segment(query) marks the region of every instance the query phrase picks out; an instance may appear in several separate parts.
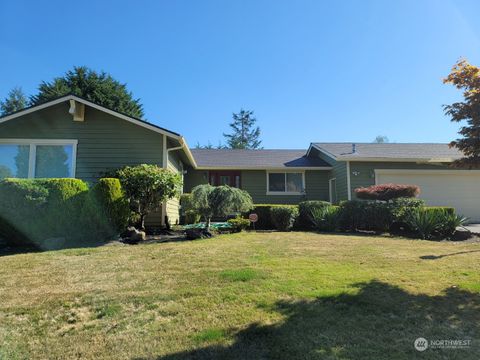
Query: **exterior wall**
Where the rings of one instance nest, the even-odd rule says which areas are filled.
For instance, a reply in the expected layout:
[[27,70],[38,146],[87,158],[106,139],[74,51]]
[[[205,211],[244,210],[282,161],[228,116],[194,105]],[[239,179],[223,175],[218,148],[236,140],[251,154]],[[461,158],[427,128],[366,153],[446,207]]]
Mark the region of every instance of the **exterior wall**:
[[89,107],[85,106],[85,122],[74,122],[72,116],[68,113],[69,103],[65,102],[0,124],[0,138],[45,139],[78,139],[76,166],[76,177],[91,183],[101,177],[104,172],[127,165],[136,165],[142,163],[156,164],[162,167],[162,145],[163,139],[162,135]]
[[[328,179],[330,178],[330,171],[318,170],[305,171],[305,177],[306,195],[267,195],[267,174],[265,170],[243,170],[241,173],[241,188],[249,192],[253,199],[254,203],[259,204],[263,203],[280,204],[295,204],[302,201],[309,200],[321,200],[328,201],[329,197]],[[200,184],[208,183],[208,171],[204,170],[195,170],[189,169],[185,178],[185,184],[184,188],[185,192],[190,192],[193,187]]]
[[331,166],[333,166],[331,178],[336,178],[336,184],[337,202],[348,200],[348,192],[347,169],[347,164],[344,162],[336,162]]
[[186,169],[187,172],[184,177],[184,192],[186,193],[190,193],[193,188],[198,185],[203,184],[207,184],[208,182],[208,171],[206,170],[196,170],[190,167]]
[[[98,110],[85,106],[85,122],[74,122],[68,111],[69,107],[68,101],[60,104],[28,114],[24,116],[0,124],[0,138],[39,139],[78,139],[75,177],[93,183],[107,171],[127,165],[137,165],[143,163],[162,165],[163,135],[159,134]],[[161,225],[161,214],[160,210],[149,215],[145,221],[148,226]]]
[[[348,200],[348,196],[347,173],[347,166],[345,162],[339,162],[314,148],[311,148],[311,156],[317,156],[331,165],[333,168],[330,173],[328,179],[336,178],[336,194],[337,202],[345,200]],[[327,184],[328,187],[328,181]]]
[[[178,224],[179,222],[180,212],[179,214],[180,207],[179,198],[175,198],[168,201],[166,205],[166,215],[168,216],[168,220],[171,225]],[[178,152],[173,151],[168,154],[168,161],[167,168],[175,172],[180,172],[182,175],[183,169],[183,164],[178,155]]]
[[350,162],[352,196],[352,200],[356,198],[354,189],[361,187],[367,187],[375,184],[375,176],[374,169],[419,169],[444,170],[450,168],[446,165],[441,165],[423,164],[399,162]]

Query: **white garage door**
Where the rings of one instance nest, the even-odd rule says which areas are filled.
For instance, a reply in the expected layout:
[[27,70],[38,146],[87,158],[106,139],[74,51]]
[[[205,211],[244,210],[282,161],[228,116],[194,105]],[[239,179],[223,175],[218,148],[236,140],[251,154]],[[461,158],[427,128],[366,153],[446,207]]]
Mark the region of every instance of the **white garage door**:
[[377,184],[386,183],[411,184],[419,186],[421,191],[419,198],[424,199],[428,205],[435,206],[450,206],[455,208],[458,213],[469,218],[473,222],[480,222],[480,171],[456,170],[375,170],[376,180]]

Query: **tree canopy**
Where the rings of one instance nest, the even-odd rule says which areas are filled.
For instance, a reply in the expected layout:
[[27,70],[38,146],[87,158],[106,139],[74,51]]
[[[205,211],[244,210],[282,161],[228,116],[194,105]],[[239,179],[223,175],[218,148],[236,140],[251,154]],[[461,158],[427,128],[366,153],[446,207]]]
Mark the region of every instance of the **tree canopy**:
[[128,91],[126,85],[119,82],[106,72],[97,72],[84,66],[80,66],[66,72],[64,76],[54,78],[51,82],[43,81],[39,86],[37,94],[30,97],[30,101],[31,105],[37,105],[68,94],[73,94],[95,103],[114,110],[136,118],[141,118],[144,116],[143,107],[139,99],[134,99],[132,93]]
[[451,142],[450,146],[458,149],[463,152],[464,157],[453,162],[453,167],[472,168],[476,168],[480,167],[480,68],[470,64],[467,60],[461,59],[453,67],[450,74],[442,81],[447,84],[452,84],[458,89],[463,91],[464,101],[460,101],[449,105],[444,105],[445,114],[451,117],[451,122],[459,122],[466,121],[466,124],[460,128],[459,133],[462,137]]
[[261,141],[260,138],[260,127],[255,126],[257,119],[253,115],[253,111],[250,111],[241,109],[239,113],[232,113],[233,121],[229,125],[232,130],[232,134],[223,134],[226,139],[228,147],[234,149],[256,149],[260,148]]
[[0,116],[5,116],[28,107],[28,100],[20,87],[14,87],[8,94],[6,98],[2,101],[0,101]]
[[373,142],[374,143],[389,143],[389,140],[387,136],[381,135],[377,135]]
[[221,217],[225,217],[232,214],[245,212],[251,210],[253,207],[253,202],[251,197],[248,192],[240,189],[224,185],[225,186],[214,186],[207,184],[201,184],[192,189],[192,207],[205,219],[207,231],[209,228],[211,218],[215,216]]
[[179,195],[182,184],[181,176],[167,169],[160,168],[156,165],[151,165],[143,164],[136,166],[127,166],[117,171],[116,175],[119,179],[126,196],[129,201],[133,211],[140,215],[140,219],[141,227],[144,228],[144,220],[146,216],[160,206],[160,204]]

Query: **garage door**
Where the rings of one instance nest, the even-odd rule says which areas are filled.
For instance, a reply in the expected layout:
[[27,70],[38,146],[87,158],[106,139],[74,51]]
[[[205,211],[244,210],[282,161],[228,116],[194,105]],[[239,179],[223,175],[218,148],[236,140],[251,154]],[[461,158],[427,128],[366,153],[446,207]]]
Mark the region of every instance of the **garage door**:
[[377,184],[386,183],[413,184],[420,187],[421,193],[419,197],[425,200],[428,205],[435,206],[450,206],[455,208],[458,213],[469,218],[473,222],[480,222],[480,171],[456,170],[447,171],[437,170],[375,170],[376,180]]

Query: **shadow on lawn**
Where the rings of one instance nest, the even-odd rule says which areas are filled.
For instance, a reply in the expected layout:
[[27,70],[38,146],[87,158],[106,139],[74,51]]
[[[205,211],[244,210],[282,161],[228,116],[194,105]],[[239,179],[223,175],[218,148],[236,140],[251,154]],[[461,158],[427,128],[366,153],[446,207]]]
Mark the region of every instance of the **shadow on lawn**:
[[[454,288],[449,288],[440,296],[412,295],[399,288],[379,281],[373,282],[357,284],[359,291],[356,295],[343,295],[319,298],[313,301],[291,302],[278,302],[272,310],[282,313],[286,317],[282,323],[270,325],[253,324],[238,332],[230,331],[234,340],[231,346],[210,345],[196,350],[172,354],[157,358],[170,360],[181,359],[294,359],[331,358],[354,359],[410,359],[418,357],[433,359],[443,358],[476,359],[480,358],[480,348],[473,338],[477,336],[480,329],[480,300],[477,295]],[[414,340],[419,337],[430,339],[458,339],[473,340],[469,349],[428,349],[422,353],[417,352],[413,346]]]
[[438,255],[428,255],[420,256],[420,259],[425,260],[435,260],[440,259],[446,257],[464,254],[472,253],[476,252],[480,252],[480,250],[473,250],[469,251],[462,251],[453,253]]

